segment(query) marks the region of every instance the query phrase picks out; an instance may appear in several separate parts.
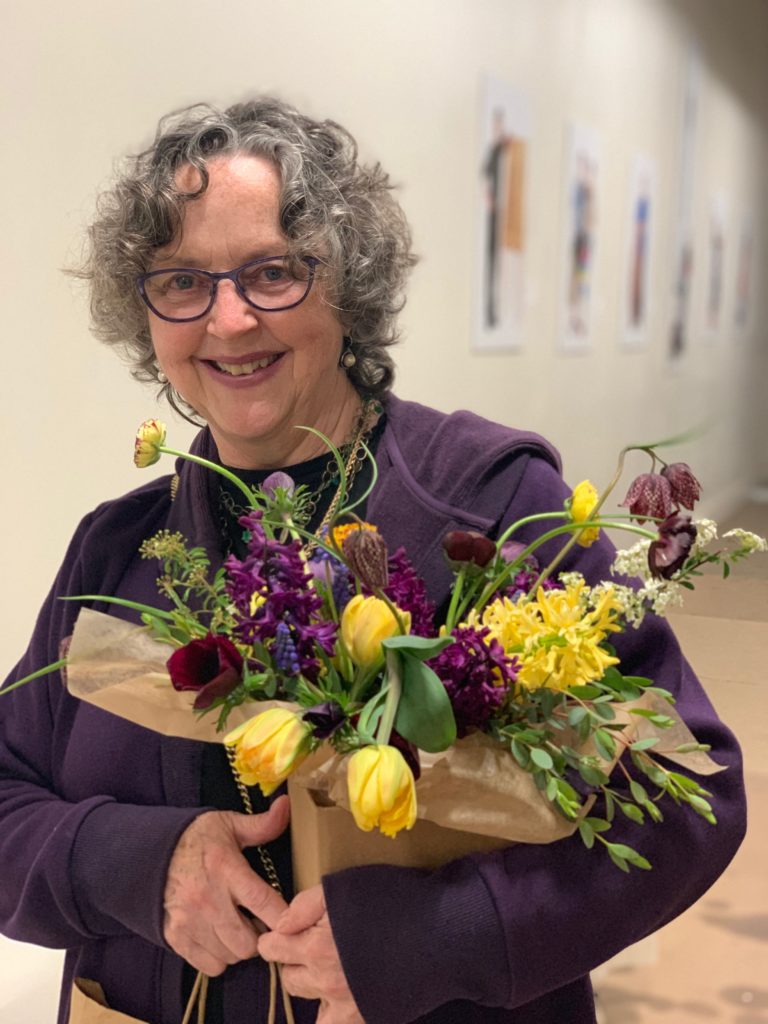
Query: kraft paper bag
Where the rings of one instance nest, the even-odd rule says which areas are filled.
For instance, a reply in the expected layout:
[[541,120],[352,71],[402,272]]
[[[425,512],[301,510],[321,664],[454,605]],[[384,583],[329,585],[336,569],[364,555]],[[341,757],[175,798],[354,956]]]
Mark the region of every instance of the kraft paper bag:
[[149,1024],[124,1013],[110,1009],[107,1005],[103,990],[97,982],[82,978],[76,978],[73,985],[70,1005],[69,1024]]

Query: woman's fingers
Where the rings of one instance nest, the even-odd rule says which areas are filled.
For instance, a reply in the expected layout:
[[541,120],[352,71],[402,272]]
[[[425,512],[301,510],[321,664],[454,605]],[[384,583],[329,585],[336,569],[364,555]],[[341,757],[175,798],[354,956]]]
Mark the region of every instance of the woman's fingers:
[[229,812],[208,812],[199,816],[183,833],[172,856],[167,875],[164,902],[165,915],[164,936],[169,945],[197,968],[212,974],[219,974],[226,966],[258,955],[258,924],[248,921],[237,907],[242,906],[271,928],[286,909],[285,901],[269,884],[252,871],[242,853],[243,847],[265,842],[281,833],[288,821],[287,801],[281,799],[264,815],[245,816]]
[[292,901],[288,908],[276,924],[276,930],[283,934],[293,934],[305,930],[318,922],[326,912],[326,907],[322,885],[317,885],[298,894]]

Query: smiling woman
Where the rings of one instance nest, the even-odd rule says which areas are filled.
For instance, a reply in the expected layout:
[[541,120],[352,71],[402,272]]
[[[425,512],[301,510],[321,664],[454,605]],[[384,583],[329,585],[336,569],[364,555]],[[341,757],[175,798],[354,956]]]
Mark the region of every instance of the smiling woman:
[[[642,629],[622,633],[615,645],[625,673],[652,678],[676,696],[679,714],[728,771],[709,777],[719,829],[672,805],[663,830],[648,829],[642,850],[655,865],[652,877],[623,876],[572,839],[539,847],[523,844],[454,861],[436,872],[370,864],[325,876],[321,884],[293,896],[287,799],[236,785],[223,745],[166,738],[79,701],[53,675],[5,695],[0,723],[0,927],[12,937],[68,950],[58,1024],[80,1024],[70,1012],[73,979],[97,981],[120,1020],[180,1024],[199,970],[211,977],[205,1024],[267,1023],[271,962],[281,961],[297,1024],[595,1024],[589,970],[682,911],[708,887],[732,857],[745,828],[738,746],[716,715],[664,623],[647,620]],[[376,530],[358,543],[363,579],[374,571],[378,549],[393,552],[404,630],[433,607],[446,609],[452,575],[442,551],[484,565],[509,524],[527,522],[515,536],[521,548],[538,536],[534,520],[562,506],[570,492],[560,477],[558,456],[543,438],[462,412],[447,415],[393,396],[392,345],[405,282],[413,263],[408,228],[382,169],[360,165],[351,135],[331,121],[317,121],[274,99],[259,99],[219,111],[202,104],[164,119],[150,149],[131,160],[99,204],[84,274],[91,284],[94,332],[128,353],[138,376],[201,426],[191,452],[255,486],[271,478],[306,486],[302,525],[315,543],[340,499],[339,469],[314,431],[321,431],[340,448],[352,499]],[[156,566],[139,552],[153,535],[204,549],[213,566],[236,569],[230,597],[255,615],[265,598],[254,583],[243,533],[242,490],[195,462],[183,461],[174,477],[163,477],[86,515],[78,529],[11,684],[59,660],[78,609],[71,595],[105,594],[124,603],[92,605],[136,622],[135,602],[158,606]],[[358,750],[354,776],[365,821],[398,830],[416,815],[411,780],[392,746]],[[308,720],[285,710],[247,735],[245,780],[265,750],[275,787],[307,748]],[[478,622],[465,646],[452,648],[448,689],[474,692],[489,715],[498,702],[482,657],[488,630]],[[361,593],[349,601],[345,642],[362,659],[379,656],[383,618]],[[245,657],[234,634],[223,646],[201,640],[193,653],[207,687],[238,677]],[[561,565],[595,581],[607,579],[614,552],[606,539],[589,537],[589,547],[573,546]],[[272,638],[301,685],[300,618],[284,602]],[[147,465],[159,455],[164,427],[152,420],[137,441],[137,461]],[[273,573],[304,574],[306,552],[297,549]],[[618,844],[635,842],[628,818],[612,825]],[[309,605],[302,607],[304,634],[319,629]],[[554,539],[540,549],[545,565],[560,553]],[[170,659],[177,682],[189,666]],[[546,597],[556,611],[569,593]],[[472,558],[452,549],[471,540]]]

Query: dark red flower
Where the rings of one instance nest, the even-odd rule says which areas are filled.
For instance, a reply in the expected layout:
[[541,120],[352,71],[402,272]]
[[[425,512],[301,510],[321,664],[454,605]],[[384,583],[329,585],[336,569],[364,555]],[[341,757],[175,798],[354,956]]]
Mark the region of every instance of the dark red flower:
[[692,511],[695,501],[700,499],[700,484],[687,464],[680,462],[665,466],[661,475],[668,480],[670,485],[673,501]]
[[653,577],[669,579],[684,565],[697,534],[697,528],[691,521],[691,516],[674,514],[659,525],[657,539],[650,544],[648,555],[649,568]]
[[455,563],[472,563],[480,567],[486,566],[495,555],[496,551],[495,542],[486,536],[476,531],[469,531],[455,530],[447,533],[443,539],[443,547],[449,561]]
[[675,510],[675,506],[670,481],[660,474],[642,474],[633,481],[625,498],[621,505],[629,508],[631,515],[641,522],[649,518],[665,519]]
[[167,666],[173,687],[180,691],[198,691],[193,707],[199,710],[209,707],[215,700],[226,696],[238,686],[242,679],[243,659],[232,642],[226,637],[209,634],[203,639],[193,640],[173,653],[167,661]]
[[360,528],[351,530],[343,540],[342,550],[347,563],[352,571],[369,590],[382,589],[388,585],[388,554],[386,542],[378,531]]

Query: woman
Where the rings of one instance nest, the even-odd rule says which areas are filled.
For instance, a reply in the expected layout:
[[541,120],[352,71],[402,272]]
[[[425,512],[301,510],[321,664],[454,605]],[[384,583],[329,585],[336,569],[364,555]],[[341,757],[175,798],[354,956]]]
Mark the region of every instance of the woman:
[[[663,827],[643,833],[643,852],[655,865],[653,873],[625,875],[575,840],[466,858],[433,873],[382,866],[341,871],[291,901],[286,801],[263,802],[246,816],[220,747],[160,737],[73,700],[57,680],[30,685],[5,698],[0,756],[0,917],[10,937],[68,949],[60,1019],[64,1023],[74,976],[97,980],[113,1008],[154,1024],[179,1024],[196,968],[212,975],[208,1021],[265,1021],[269,978],[265,960],[281,962],[299,1023],[370,1024],[505,1022],[512,1024],[586,1024],[595,1020],[588,970],[666,922],[699,897],[730,861],[744,830],[738,747],[716,716],[665,625],[653,621],[622,644],[623,664],[676,692],[680,713],[727,771],[711,777],[718,829],[672,807]],[[391,395],[394,322],[411,259],[407,227],[381,170],[359,167],[353,141],[337,124],[312,121],[276,100],[261,100],[220,111],[196,106],[163,122],[154,143],[103,198],[93,230],[90,266],[95,327],[102,339],[129,349],[139,378],[156,382],[173,403],[206,423],[193,448],[255,482],[281,467],[313,491],[312,529],[323,524],[336,492],[323,447],[300,424],[318,427],[346,452],[359,493],[366,483],[360,441],[374,449],[380,476],[365,509],[392,549],[403,543],[436,602],[444,600],[450,579],[439,545],[448,528],[475,528],[494,535],[527,512],[560,507],[566,493],[556,455],[544,440],[462,413],[447,416]],[[59,596],[92,592],[156,601],[155,566],[136,555],[140,542],[162,528],[179,531],[218,558],[240,544],[232,496],[198,466],[183,461],[174,479],[162,478],[95,510],[80,524],[15,678],[56,659],[77,611]],[[580,554],[579,569],[589,576],[606,576],[611,554],[606,541]],[[284,891],[278,896],[254,847],[265,843]],[[259,938],[252,916],[272,930]],[[616,822],[617,841],[632,826]]]

